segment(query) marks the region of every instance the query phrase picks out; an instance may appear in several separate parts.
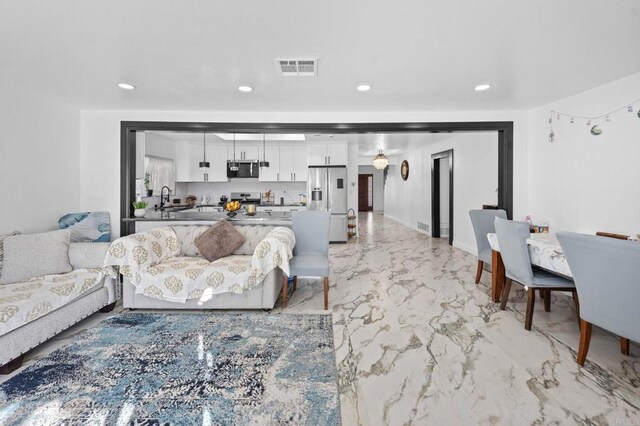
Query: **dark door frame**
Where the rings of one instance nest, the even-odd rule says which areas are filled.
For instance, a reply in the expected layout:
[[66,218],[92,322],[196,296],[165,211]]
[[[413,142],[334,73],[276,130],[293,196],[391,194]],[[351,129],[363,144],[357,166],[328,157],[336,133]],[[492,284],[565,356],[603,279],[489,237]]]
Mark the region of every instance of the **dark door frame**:
[[360,133],[407,133],[426,132],[437,133],[494,131],[498,133],[499,152],[498,157],[499,166],[498,177],[498,205],[507,212],[508,217],[512,218],[513,204],[513,129],[514,125],[512,121],[466,122],[407,122],[385,123],[246,123],[204,122],[167,122],[145,121],[121,121],[121,172],[120,176],[121,196],[120,216],[121,224],[121,235],[124,236],[134,232],[133,222],[123,220],[134,217],[131,204],[135,199],[135,141],[136,131],[171,131],[206,132],[253,133],[321,133],[339,134]]
[[[367,209],[365,210],[360,210],[359,201],[360,194],[358,191],[358,212],[359,211],[373,211],[374,208],[373,203],[373,192],[372,194],[371,205],[371,209],[369,210],[369,206],[367,204]],[[364,176],[371,177],[372,183],[373,186],[374,176],[372,173],[358,173],[358,178],[360,178],[360,176]],[[358,190],[359,192],[360,191],[360,187],[358,186]],[[368,186],[367,188],[367,194],[368,192]],[[367,195],[367,201],[368,199],[368,193]],[[359,181],[358,184],[359,185]]]
[[453,183],[454,175],[453,171],[454,169],[453,163],[454,155],[454,149],[443,151],[431,155],[431,192],[432,238],[440,238],[440,170],[442,160],[448,157],[449,183],[449,245],[453,245],[453,236],[454,228],[453,224],[454,210],[453,211],[454,203],[454,187]]

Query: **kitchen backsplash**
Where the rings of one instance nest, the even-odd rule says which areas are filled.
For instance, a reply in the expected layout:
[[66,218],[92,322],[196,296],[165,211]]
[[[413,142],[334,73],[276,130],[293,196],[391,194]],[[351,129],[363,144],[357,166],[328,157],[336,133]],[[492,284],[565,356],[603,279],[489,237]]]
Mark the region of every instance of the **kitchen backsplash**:
[[[274,195],[275,204],[280,204],[280,198],[283,197],[285,204],[299,203],[301,193],[306,194],[307,188],[306,182],[261,182],[253,180],[243,179],[235,179],[229,182],[215,182],[207,183],[203,182],[185,183],[176,183],[176,194],[171,198],[180,198],[184,201],[187,195],[195,195],[199,204],[204,194],[209,195],[211,199],[211,203],[217,203],[222,195],[226,195],[229,197],[231,192],[259,192],[263,193],[271,190]],[[286,191],[291,197],[287,196],[284,191]]]

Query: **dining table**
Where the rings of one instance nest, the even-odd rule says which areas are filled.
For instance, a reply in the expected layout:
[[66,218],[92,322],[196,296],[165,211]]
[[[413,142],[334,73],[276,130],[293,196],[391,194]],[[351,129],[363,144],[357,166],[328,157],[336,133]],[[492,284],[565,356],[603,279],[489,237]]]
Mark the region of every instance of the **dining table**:
[[[531,264],[552,273],[568,278],[573,278],[565,256],[555,234],[541,233],[532,233],[526,240],[531,261]],[[487,237],[492,250],[492,286],[491,297],[494,302],[499,302],[505,279],[505,268],[500,254],[500,250],[497,237],[495,233],[488,233]]]

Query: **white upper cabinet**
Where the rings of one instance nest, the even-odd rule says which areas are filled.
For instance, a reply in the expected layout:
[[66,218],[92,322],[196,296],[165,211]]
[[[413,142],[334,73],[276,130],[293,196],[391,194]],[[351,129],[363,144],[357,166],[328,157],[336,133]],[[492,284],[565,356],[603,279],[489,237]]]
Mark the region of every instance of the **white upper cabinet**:
[[[240,142],[236,141],[235,152],[235,157],[237,161],[244,160],[259,160],[260,148],[261,148],[258,144],[251,142],[252,143]],[[233,143],[231,143],[228,148],[227,153],[227,159],[232,160],[234,156],[233,147]]]
[[308,145],[308,165],[318,166],[327,165],[342,165],[346,166],[348,158],[347,151],[347,146],[346,142],[337,142],[316,142]]
[[224,182],[228,182],[227,173],[227,163],[226,159],[227,145],[229,144],[211,143],[207,142],[207,159],[210,163],[210,168],[205,177],[206,181]]
[[308,150],[306,145],[302,144],[294,147],[293,152],[293,173],[294,181],[307,181],[308,175]]
[[[260,169],[259,181],[278,181],[282,182],[299,181],[305,182],[308,175],[307,166],[307,148],[306,144],[288,145],[267,144],[266,149],[266,159],[270,164],[269,168]],[[260,147],[260,160],[262,160],[262,147]]]
[[228,181],[226,174],[226,164],[227,144],[222,144],[218,142],[206,142],[206,158],[210,165],[209,170],[203,170],[199,168],[199,162],[204,161],[203,144],[198,142],[176,142],[176,182],[224,182]]
[[348,162],[348,150],[346,142],[331,142],[327,144],[328,165],[342,165],[346,166]]
[[312,143],[308,145],[308,166],[315,165],[327,165],[327,148],[326,143],[320,142],[322,143]]
[[[264,157],[270,164],[268,168],[261,168],[259,171],[259,181],[273,182],[278,181],[280,168],[280,147],[277,145],[266,145],[264,153],[265,153]],[[261,161],[263,160],[262,149],[260,146],[260,156],[257,160]]]

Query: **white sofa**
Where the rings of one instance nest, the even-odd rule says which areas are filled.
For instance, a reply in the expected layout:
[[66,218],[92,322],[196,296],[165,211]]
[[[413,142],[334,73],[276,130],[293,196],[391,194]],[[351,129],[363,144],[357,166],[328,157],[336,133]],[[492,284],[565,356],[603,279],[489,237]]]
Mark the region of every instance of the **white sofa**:
[[[217,293],[206,297],[189,298],[185,301],[163,300],[162,296],[145,293],[141,288],[131,281],[132,274],[123,273],[123,307],[133,309],[258,309],[269,310],[273,308],[282,288],[284,277],[283,271],[278,267],[266,274],[261,284],[240,293],[232,292]],[[161,270],[165,267],[171,267],[171,263],[193,261],[198,261],[202,262],[199,267],[210,271],[215,268],[216,261],[210,264],[201,257],[194,243],[195,238],[210,227],[206,226],[195,226],[180,225],[171,227],[179,242],[179,249],[172,256],[163,255],[156,258],[151,253],[146,265],[137,272],[143,274],[142,280],[151,276],[146,273],[154,268]],[[240,225],[235,227],[245,238],[245,243],[232,254],[233,258],[243,267],[251,267],[251,261],[260,242],[278,227],[254,225]],[[138,247],[142,247],[155,237],[146,231],[125,238],[136,238],[140,240]],[[129,248],[137,248],[130,245],[133,241],[128,240]],[[162,246],[167,246],[166,242],[161,242]],[[157,229],[168,229],[168,227]]]
[[47,276],[22,282],[0,285],[0,352],[0,374],[6,374],[20,367],[23,357],[26,352],[85,318],[97,312],[110,312],[115,306],[117,297],[115,281],[106,275],[102,265],[110,243],[70,243],[69,248],[69,259],[73,269],[70,273]]

